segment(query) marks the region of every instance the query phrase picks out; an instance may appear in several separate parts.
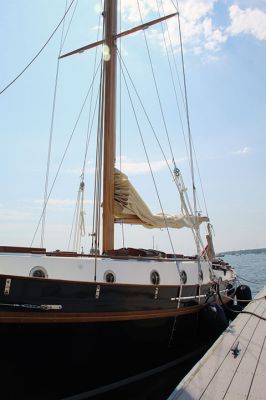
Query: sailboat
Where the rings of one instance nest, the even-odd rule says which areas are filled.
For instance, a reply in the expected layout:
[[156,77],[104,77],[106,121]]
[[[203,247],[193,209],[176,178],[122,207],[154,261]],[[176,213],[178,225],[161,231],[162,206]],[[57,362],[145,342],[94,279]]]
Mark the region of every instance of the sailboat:
[[[220,295],[224,296],[224,304],[233,298],[236,287],[236,274],[233,268],[221,260],[215,259],[209,218],[201,215],[197,210],[195,189],[193,180],[193,207],[190,202],[181,172],[173,160],[172,167],[166,160],[172,180],[180,196],[180,214],[153,213],[131,182],[128,176],[115,164],[116,154],[117,77],[118,63],[123,68],[118,42],[123,37],[146,29],[155,24],[165,23],[169,18],[179,18],[179,11],[118,33],[117,22],[117,0],[105,0],[104,5],[102,39],[60,56],[61,61],[67,57],[98,47],[103,49],[99,69],[101,76],[99,90],[99,110],[96,166],[94,220],[91,251],[87,253],[79,246],[84,216],[83,204],[84,194],[84,175],[81,179],[75,229],[76,246],[75,251],[49,251],[43,246],[31,247],[0,246],[0,302],[1,376],[10,381],[15,378],[21,394],[29,378],[28,386],[38,391],[40,384],[44,393],[47,386],[58,388],[46,398],[60,398],[77,368],[82,365],[84,387],[94,388],[126,377],[155,365],[160,365],[170,353],[176,358],[189,357],[205,343],[209,343],[215,338],[212,334],[217,329],[217,316],[221,310]],[[147,230],[162,229],[168,232],[175,229],[188,229],[195,244],[195,254],[188,256],[175,252],[175,244],[171,243],[172,252],[155,249],[126,247],[114,248],[115,224],[143,226]],[[201,236],[200,225],[207,223],[207,245]],[[49,197],[46,193],[42,215],[44,222]],[[190,168],[193,172],[193,146],[190,142]],[[6,391],[11,394],[15,385],[6,385]]]

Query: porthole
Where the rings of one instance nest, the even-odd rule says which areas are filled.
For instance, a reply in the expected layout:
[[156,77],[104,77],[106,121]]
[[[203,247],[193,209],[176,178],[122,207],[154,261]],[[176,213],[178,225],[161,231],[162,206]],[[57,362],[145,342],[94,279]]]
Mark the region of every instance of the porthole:
[[40,266],[35,266],[37,267],[32,268],[29,275],[32,277],[39,278],[47,278],[48,276],[46,269]]
[[160,277],[159,273],[155,270],[153,270],[150,275],[150,279],[152,284],[154,285],[158,285],[160,282]]
[[183,269],[180,273],[180,279],[182,284],[186,284],[187,280],[187,274]]
[[104,275],[104,280],[108,283],[114,283],[116,281],[115,274],[114,275],[113,271],[106,271]]

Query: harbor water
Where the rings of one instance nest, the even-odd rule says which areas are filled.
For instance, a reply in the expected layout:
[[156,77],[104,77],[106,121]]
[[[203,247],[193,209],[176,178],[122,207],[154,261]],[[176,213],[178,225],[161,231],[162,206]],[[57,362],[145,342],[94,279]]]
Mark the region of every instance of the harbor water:
[[239,283],[248,285],[250,287],[253,298],[266,284],[266,248],[265,252],[257,253],[247,253],[249,254],[238,253],[233,255],[229,254],[225,254],[223,258],[224,261],[227,262],[234,267],[239,277]]

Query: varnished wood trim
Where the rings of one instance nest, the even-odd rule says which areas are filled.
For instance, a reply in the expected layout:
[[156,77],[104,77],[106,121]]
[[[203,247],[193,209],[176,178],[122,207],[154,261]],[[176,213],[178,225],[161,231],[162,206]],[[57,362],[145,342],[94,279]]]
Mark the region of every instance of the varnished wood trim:
[[144,30],[148,28],[153,25],[157,24],[175,16],[179,14],[178,13],[174,13],[169,15],[168,15],[152,21],[146,23],[130,29],[130,30],[125,31],[117,34],[116,37],[116,38],[120,38],[122,37],[138,31],[140,30]]
[[[61,251],[61,250],[49,252],[44,248],[19,247],[9,246],[0,246],[0,253],[9,253],[14,254],[18,253],[41,254],[51,257],[63,257],[78,258],[76,257],[85,258],[95,258],[95,255],[89,254],[72,252],[68,251]],[[167,256],[165,257],[138,256],[128,255],[103,254],[102,254],[96,258],[109,259],[135,260],[139,261],[148,260],[148,261],[153,260],[164,262],[183,261],[189,261],[197,259],[195,256],[187,256],[180,254],[165,255]]]
[[191,314],[199,312],[204,306],[202,305],[194,305],[196,306],[184,307],[178,309],[160,310],[139,311],[121,312],[99,313],[70,313],[46,312],[33,312],[0,312],[0,323],[16,323],[23,324],[34,323],[32,324],[41,323],[80,323],[103,322],[124,321],[137,320],[150,319],[174,317],[174,316]]
[[100,41],[95,42],[87,45],[75,50],[60,56],[59,59],[61,59],[78,53],[82,53],[87,50],[103,44],[104,42],[104,40],[100,40]]
[[3,253],[24,253],[41,254],[45,254],[47,249],[43,248],[23,247],[14,246],[0,246],[0,252]]

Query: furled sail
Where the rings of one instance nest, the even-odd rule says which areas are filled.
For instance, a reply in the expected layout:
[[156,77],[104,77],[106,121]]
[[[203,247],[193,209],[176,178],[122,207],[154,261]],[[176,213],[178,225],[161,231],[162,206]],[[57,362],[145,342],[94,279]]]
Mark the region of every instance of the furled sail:
[[115,221],[132,224],[140,224],[148,228],[165,228],[166,226],[172,228],[181,228],[186,227],[191,228],[197,226],[202,222],[208,220],[206,217],[197,217],[180,214],[181,215],[163,214],[161,213],[157,214],[153,214],[130,182],[127,176],[116,168],[115,171],[114,185],[115,189],[114,192],[115,206]]

